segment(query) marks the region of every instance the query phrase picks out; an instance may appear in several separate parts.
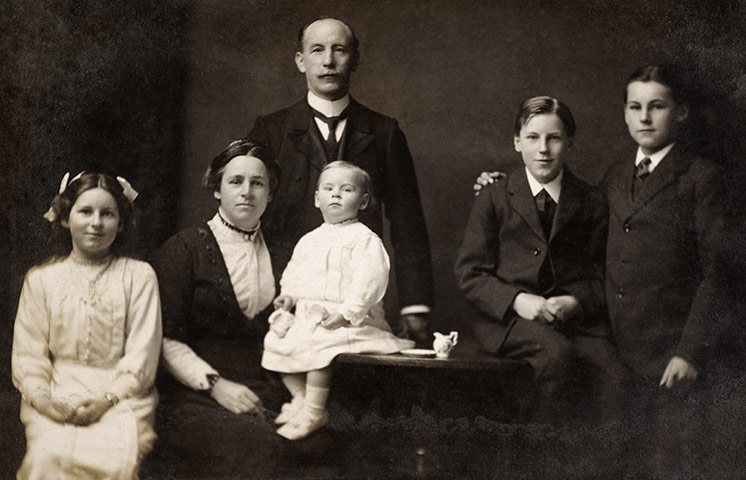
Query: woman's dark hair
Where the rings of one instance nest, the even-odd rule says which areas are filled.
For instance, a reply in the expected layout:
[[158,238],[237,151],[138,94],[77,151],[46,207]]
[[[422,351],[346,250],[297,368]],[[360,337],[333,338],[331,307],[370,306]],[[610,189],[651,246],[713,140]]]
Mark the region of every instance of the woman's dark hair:
[[625,85],[624,92],[624,101],[626,104],[627,98],[627,87],[629,84],[637,81],[644,82],[654,81],[670,89],[673,100],[678,104],[688,104],[690,92],[682,69],[671,64],[661,64],[659,65],[649,65],[636,70],[628,79]]
[[231,142],[225,150],[224,150],[211,161],[203,177],[203,186],[214,191],[219,191],[225,166],[234,158],[238,156],[250,156],[259,159],[267,168],[270,184],[270,194],[274,194],[278,186],[281,168],[275,161],[271,159],[266,149],[257,143],[246,139],[239,139]]
[[535,116],[541,114],[556,114],[563,123],[568,137],[572,139],[576,131],[576,123],[569,107],[565,104],[552,97],[544,96],[538,96],[524,100],[521,104],[515,120],[514,131],[516,136],[520,135],[521,128],[525,125]]
[[130,245],[130,240],[135,226],[134,222],[133,207],[130,201],[124,194],[123,186],[114,178],[106,174],[96,173],[84,173],[79,177],[72,181],[63,192],[55,196],[52,203],[52,209],[55,214],[55,218],[52,222],[52,229],[47,244],[50,251],[54,257],[60,257],[69,254],[72,249],[72,241],[69,229],[62,226],[61,222],[67,222],[72,208],[80,195],[89,190],[100,188],[111,194],[115,201],[118,209],[121,229],[111,246],[112,253],[119,255],[125,254]]

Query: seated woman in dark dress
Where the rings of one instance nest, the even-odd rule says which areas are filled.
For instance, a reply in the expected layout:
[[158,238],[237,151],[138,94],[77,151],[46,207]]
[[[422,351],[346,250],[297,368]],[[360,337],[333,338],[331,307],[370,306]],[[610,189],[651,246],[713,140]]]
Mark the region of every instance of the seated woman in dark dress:
[[288,444],[274,432],[274,425],[263,415],[265,408],[277,411],[285,394],[280,383],[269,378],[260,366],[263,336],[267,325],[265,309],[274,299],[275,283],[268,252],[260,228],[260,219],[277,184],[279,168],[256,143],[238,139],[211,162],[204,178],[204,186],[211,189],[219,204],[217,213],[206,223],[183,230],[165,242],[154,259],[162,300],[164,331],[163,364],[168,373],[160,376],[161,405],[158,410],[156,430],[160,437],[154,457],[160,475],[178,478],[276,478],[289,465]]

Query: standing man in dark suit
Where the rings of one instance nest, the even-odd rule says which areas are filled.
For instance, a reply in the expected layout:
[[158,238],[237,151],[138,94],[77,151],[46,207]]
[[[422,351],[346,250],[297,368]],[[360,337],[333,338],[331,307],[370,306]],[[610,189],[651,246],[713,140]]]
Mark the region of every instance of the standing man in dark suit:
[[360,219],[379,235],[383,235],[383,211],[389,221],[401,315],[402,332],[421,342],[428,342],[427,319],[433,301],[433,286],[429,242],[412,158],[404,135],[395,120],[373,111],[354,100],[349,94],[350,77],[359,64],[358,40],[349,25],[335,18],[320,18],[304,26],[299,33],[299,43],[295,58],[298,70],[305,75],[309,92],[304,99],[289,107],[268,115],[258,117],[248,137],[265,146],[283,169],[279,187],[265,214],[262,227],[272,255],[274,269],[278,277],[284,269],[298,240],[322,222],[319,210],[314,207],[314,194],[321,169],[332,160],[343,160],[357,164],[370,174],[373,184],[373,196],[378,202],[364,211]]
[[608,337],[610,333],[606,316],[603,288],[603,266],[607,224],[607,211],[601,193],[574,175],[561,161],[571,145],[576,124],[567,106],[550,97],[534,97],[523,102],[515,123],[515,149],[521,153],[526,168],[518,168],[481,191],[474,204],[455,266],[458,282],[467,299],[484,316],[474,324],[477,335],[483,349],[489,353],[524,360],[532,366],[541,396],[538,413],[540,420],[564,420],[568,404],[563,401],[571,385],[577,382],[576,359],[588,366],[607,416],[619,413],[615,400],[628,374]]

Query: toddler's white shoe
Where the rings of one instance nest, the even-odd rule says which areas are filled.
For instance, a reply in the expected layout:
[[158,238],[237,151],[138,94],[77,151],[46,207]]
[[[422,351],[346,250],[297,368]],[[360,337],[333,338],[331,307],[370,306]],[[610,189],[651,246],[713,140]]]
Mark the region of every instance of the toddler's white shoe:
[[326,424],[327,420],[327,415],[325,411],[318,412],[310,409],[302,409],[300,413],[278,429],[276,433],[290,440],[298,440],[306,437]]
[[300,396],[293,397],[292,401],[283,404],[280,412],[278,416],[274,420],[276,424],[281,425],[286,423],[301,412],[303,405],[304,401],[304,397]]

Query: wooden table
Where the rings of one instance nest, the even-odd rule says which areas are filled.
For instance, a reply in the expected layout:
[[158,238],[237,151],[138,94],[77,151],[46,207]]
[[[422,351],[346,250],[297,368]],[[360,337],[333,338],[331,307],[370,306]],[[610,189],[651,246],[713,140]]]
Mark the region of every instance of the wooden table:
[[448,359],[412,357],[401,354],[381,355],[353,354],[342,354],[336,357],[334,364],[334,382],[336,389],[343,397],[345,393],[368,401],[378,396],[382,416],[409,415],[415,405],[435,417],[474,417],[479,415],[499,421],[513,421],[523,419],[530,411],[533,400],[533,372],[528,365],[520,361],[492,356],[476,352],[460,351],[456,348]]
[[[371,412],[370,405],[375,405],[383,418],[406,417],[404,424],[411,426],[404,434],[413,441],[394,459],[385,460],[406,466],[402,477],[423,478],[437,477],[443,448],[438,428],[411,428],[413,422],[422,422],[423,426],[448,422],[452,419],[465,419],[471,423],[478,417],[503,423],[525,422],[530,417],[535,396],[532,369],[523,362],[468,351],[457,347],[447,359],[411,357],[400,354],[384,355],[341,354],[334,361],[333,390],[337,399],[348,397],[349,405],[359,401],[362,406],[358,412],[361,417]],[[422,414],[433,417],[429,421],[422,418]]]

